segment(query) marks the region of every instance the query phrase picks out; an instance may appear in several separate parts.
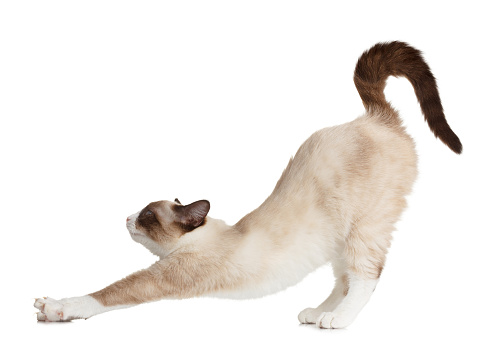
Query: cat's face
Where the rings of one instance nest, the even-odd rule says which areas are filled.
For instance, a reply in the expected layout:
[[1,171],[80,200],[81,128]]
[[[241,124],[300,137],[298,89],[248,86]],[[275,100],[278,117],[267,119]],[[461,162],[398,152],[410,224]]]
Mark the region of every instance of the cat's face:
[[167,255],[175,248],[179,238],[188,232],[190,232],[203,225],[210,207],[209,201],[204,200],[198,201],[184,207],[176,198],[175,202],[166,201],[152,202],[139,212],[132,215],[127,218],[126,226],[135,241],[142,244],[154,254],[163,257]]

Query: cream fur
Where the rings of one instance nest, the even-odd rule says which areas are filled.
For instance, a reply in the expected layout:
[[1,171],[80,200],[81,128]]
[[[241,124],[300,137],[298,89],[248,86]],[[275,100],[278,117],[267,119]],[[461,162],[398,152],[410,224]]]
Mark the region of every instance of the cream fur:
[[[178,298],[203,295],[231,298],[254,298],[277,292],[297,283],[308,274],[324,264],[332,263],[337,283],[331,296],[317,309],[308,309],[299,314],[301,323],[314,323],[323,327],[343,327],[351,323],[368,299],[383,267],[394,224],[405,206],[404,196],[409,192],[416,175],[416,158],[413,141],[400,128],[391,129],[380,124],[376,115],[365,115],[352,122],[316,132],[303,144],[288,165],[270,197],[257,209],[232,226],[208,217],[204,225],[163,245],[151,239],[135,226],[139,212],[129,217],[127,226],[133,238],[162,259],[146,271],[146,278],[155,274],[160,280],[155,285],[151,279],[142,284],[134,299],[132,288],[126,289],[127,284],[121,281],[90,297],[102,306],[114,309],[163,298]],[[88,317],[104,311],[83,305],[76,306],[71,318]],[[55,320],[58,303],[46,301],[44,314],[39,314],[39,319]],[[156,285],[163,285],[162,276],[174,276],[169,290],[157,292]],[[172,216],[165,213],[175,203],[163,201],[161,206],[165,216],[172,222]],[[195,279],[195,283],[186,281],[184,275]],[[64,303],[79,302],[73,299],[63,299]],[[175,270],[173,263],[177,263],[183,267]],[[343,284],[342,276],[346,276],[350,279]]]
[[[64,320],[89,317],[104,311],[167,298],[185,298],[197,296],[212,296],[230,298],[254,298],[277,292],[297,283],[308,274],[323,265],[331,263],[336,281],[333,291],[320,306],[303,310],[298,317],[301,323],[314,323],[321,328],[343,328],[350,324],[368,301],[377,284],[384,265],[394,226],[406,205],[405,197],[410,191],[417,174],[417,160],[413,141],[402,126],[397,113],[387,104],[383,106],[383,86],[362,81],[360,91],[368,110],[366,114],[349,123],[320,130],[306,140],[288,164],[272,193],[259,208],[248,214],[233,226],[206,216],[209,209],[209,201],[199,201],[187,206],[168,201],[154,202],[127,219],[127,227],[133,239],[161,258],[150,267],[135,273],[89,296],[60,300],[37,300],[35,306],[41,309],[38,320]],[[386,46],[403,46],[398,42]],[[370,101],[378,105],[371,109]]]

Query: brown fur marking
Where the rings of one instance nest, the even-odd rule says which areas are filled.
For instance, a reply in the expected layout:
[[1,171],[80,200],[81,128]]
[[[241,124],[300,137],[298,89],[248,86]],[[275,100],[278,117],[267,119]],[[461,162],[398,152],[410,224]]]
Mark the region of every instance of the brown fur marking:
[[[437,87],[436,80],[422,56],[420,51],[402,42],[395,41],[388,43],[380,43],[375,45],[360,56],[355,69],[354,80],[357,89],[368,112],[394,111],[386,100],[383,92],[386,83],[386,79],[390,76],[402,76],[407,78],[413,86],[422,111],[429,126],[434,135],[439,138],[453,151],[459,155],[462,151],[462,145],[458,137],[451,129],[446,120]],[[388,126],[394,126],[393,117],[380,118],[385,121]]]

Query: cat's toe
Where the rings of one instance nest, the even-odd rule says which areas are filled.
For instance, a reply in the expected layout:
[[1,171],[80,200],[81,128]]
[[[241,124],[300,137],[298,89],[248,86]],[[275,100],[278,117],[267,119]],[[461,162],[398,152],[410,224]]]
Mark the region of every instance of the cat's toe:
[[325,312],[320,314],[320,315],[316,320],[316,324],[319,328],[328,329],[337,329],[344,328],[350,324],[352,320],[349,320],[341,315],[338,314],[338,315],[332,312]]
[[45,306],[47,297],[43,297],[45,298],[36,298],[35,302],[34,303],[34,307],[42,311],[43,311]]
[[314,308],[307,308],[305,309],[299,313],[298,318],[299,322],[302,324],[314,324],[317,318],[316,313],[316,309]]
[[35,300],[34,306],[41,311],[37,315],[37,321],[64,321],[63,305],[61,302],[47,297],[43,297],[45,298],[40,298]]
[[37,320],[40,321],[44,321],[42,322],[48,321],[47,318],[45,314],[41,312],[38,312],[37,315]]

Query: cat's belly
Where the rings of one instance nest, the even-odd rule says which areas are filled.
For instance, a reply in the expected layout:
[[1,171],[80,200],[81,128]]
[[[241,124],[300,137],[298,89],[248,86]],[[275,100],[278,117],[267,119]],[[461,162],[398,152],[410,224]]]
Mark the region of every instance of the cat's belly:
[[[253,261],[247,265],[249,272],[246,279],[240,286],[233,289],[219,291],[215,293],[212,293],[208,296],[236,299],[248,299],[257,298],[276,293],[285,289],[298,283],[312,272],[330,261],[334,251],[329,241],[324,240],[318,235],[310,238],[305,234],[301,241],[294,240],[292,245],[287,246],[282,250],[273,250],[268,253],[266,252],[262,255],[253,256]],[[248,268],[250,264],[254,268]]]

